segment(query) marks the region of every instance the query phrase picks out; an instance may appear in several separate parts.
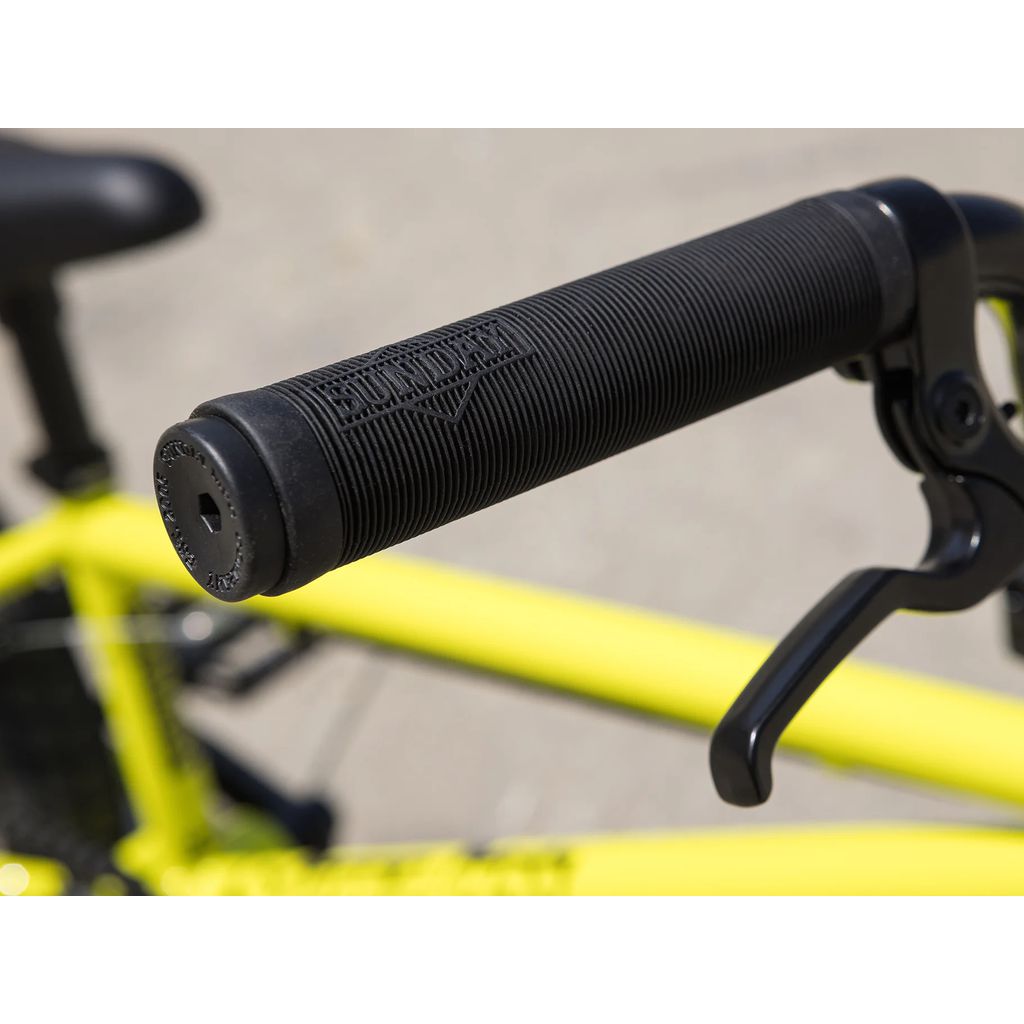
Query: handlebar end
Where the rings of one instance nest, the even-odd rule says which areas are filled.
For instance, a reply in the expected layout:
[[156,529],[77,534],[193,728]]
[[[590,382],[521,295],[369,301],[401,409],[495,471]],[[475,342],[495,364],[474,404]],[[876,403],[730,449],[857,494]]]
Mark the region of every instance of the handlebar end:
[[180,560],[203,589],[223,601],[236,602],[272,590],[286,570],[285,530],[278,497],[261,458],[238,429],[216,416],[202,416],[173,425],[158,440],[154,462],[155,489],[164,525]]

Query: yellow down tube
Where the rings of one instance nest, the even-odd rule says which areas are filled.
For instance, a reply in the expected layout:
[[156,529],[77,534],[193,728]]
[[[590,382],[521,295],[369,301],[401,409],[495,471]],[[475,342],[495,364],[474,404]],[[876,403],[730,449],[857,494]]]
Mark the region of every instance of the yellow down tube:
[[954,894],[999,895],[1024,893],[1024,834],[1011,830],[943,826],[862,825],[697,832],[689,834],[503,841],[477,854],[453,844],[426,847],[404,846],[341,850],[313,862],[294,849],[250,854],[214,853],[166,869],[153,888],[166,894],[415,895],[821,895],[872,894],[935,895]]
[[[256,598],[239,607],[296,625],[343,633],[706,728],[712,728],[769,652],[771,643],[724,630],[397,556],[375,556],[333,572],[298,591],[276,598]],[[850,660],[835,673],[784,734],[783,745],[839,765],[864,767],[949,788],[1024,805],[1024,701]],[[136,585],[160,585],[196,598],[202,593],[177,561],[154,509],[141,503],[111,495],[64,512],[75,521],[65,535],[80,559]]]

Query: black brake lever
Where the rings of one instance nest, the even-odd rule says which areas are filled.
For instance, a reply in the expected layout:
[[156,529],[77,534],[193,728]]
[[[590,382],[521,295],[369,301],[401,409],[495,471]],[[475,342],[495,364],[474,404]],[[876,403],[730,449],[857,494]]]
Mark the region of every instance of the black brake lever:
[[712,737],[710,755],[712,778],[722,799],[744,807],[764,803],[772,789],[771,757],[785,728],[822,682],[877,625],[899,609],[930,612],[958,611],[974,605],[1018,576],[1024,563],[1024,450],[1011,434],[980,380],[974,338],[975,277],[970,236],[953,202],[921,183],[898,181],[865,189],[898,222],[915,260],[918,299],[915,317],[906,337],[864,358],[863,369],[875,388],[876,408],[882,432],[898,459],[923,476],[922,487],[931,517],[931,537],[923,560],[916,569],[872,568],[850,574],[820,601],[782,641],[727,712]]
[[798,711],[833,670],[881,622],[896,611],[944,612],[967,609],[1007,583],[1024,561],[1024,511],[1018,501],[999,486],[977,477],[950,481],[948,488],[933,488],[930,503],[934,518],[937,511],[947,520],[935,529],[927,557],[917,569],[873,568],[851,573],[826,595],[783,640],[740,695],[717,727],[711,743],[711,770],[717,790],[724,800],[744,807],[766,802],[772,788],[771,759],[777,740]]

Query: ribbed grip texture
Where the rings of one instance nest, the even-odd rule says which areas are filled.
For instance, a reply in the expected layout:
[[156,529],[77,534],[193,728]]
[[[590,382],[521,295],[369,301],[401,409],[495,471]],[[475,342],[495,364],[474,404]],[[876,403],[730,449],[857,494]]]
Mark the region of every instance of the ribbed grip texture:
[[813,199],[423,335],[270,386],[309,424],[323,451],[339,497],[338,565],[352,561],[855,355],[874,342],[883,319],[883,291],[871,246],[853,218],[827,198]]

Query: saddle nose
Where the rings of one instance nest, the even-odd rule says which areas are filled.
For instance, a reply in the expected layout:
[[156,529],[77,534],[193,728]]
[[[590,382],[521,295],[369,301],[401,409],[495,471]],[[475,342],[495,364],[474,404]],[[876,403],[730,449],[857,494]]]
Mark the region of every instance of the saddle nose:
[[62,265],[133,248],[166,237],[197,223],[203,213],[199,196],[182,174],[165,163],[144,156],[104,151],[71,151],[40,146],[12,137],[0,137],[0,286],[14,285],[48,274]]

